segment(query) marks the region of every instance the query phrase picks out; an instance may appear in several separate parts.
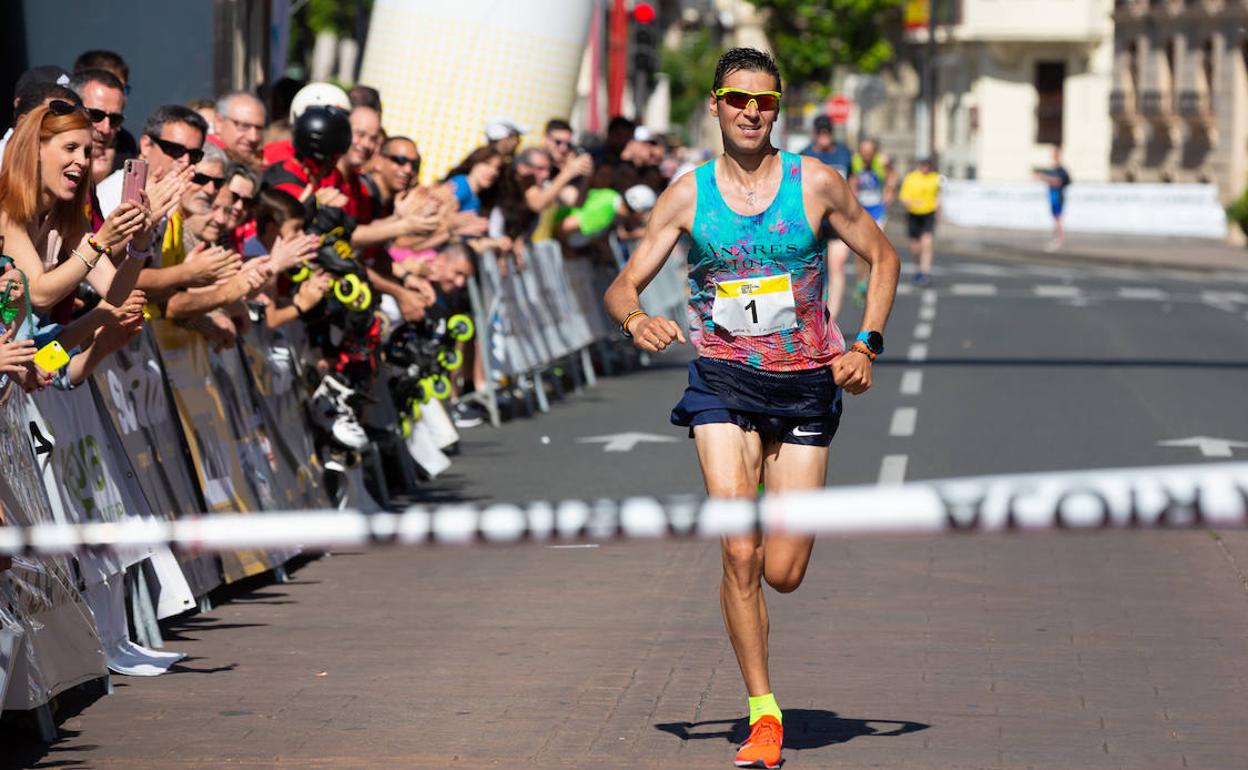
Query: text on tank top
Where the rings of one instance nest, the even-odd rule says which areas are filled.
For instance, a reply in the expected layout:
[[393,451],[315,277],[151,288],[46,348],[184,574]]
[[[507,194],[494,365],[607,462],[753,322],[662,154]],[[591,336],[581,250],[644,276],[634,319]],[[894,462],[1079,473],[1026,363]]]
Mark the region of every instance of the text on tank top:
[[782,178],[773,202],[760,214],[742,215],[729,208],[719,191],[713,159],[695,169],[697,203],[691,235],[692,245],[688,259],[690,295],[688,313],[693,344],[702,357],[734,361],[767,371],[796,371],[825,366],[844,350],[844,338],[827,312],[825,244],[812,233],[803,202],[801,157],[781,150]]

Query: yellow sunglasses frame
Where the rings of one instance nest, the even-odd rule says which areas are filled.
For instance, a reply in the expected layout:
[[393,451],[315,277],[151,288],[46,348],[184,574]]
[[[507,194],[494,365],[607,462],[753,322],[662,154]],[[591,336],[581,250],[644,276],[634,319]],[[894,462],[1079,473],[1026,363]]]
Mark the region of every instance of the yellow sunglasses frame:
[[717,99],[722,99],[725,95],[730,93],[743,94],[751,97],[743,109],[748,109],[752,102],[757,110],[759,108],[757,97],[762,96],[774,96],[777,101],[777,111],[779,108],[779,103],[782,99],[782,93],[777,91],[766,91],[754,92],[742,89],[725,87],[715,90],[713,93]]

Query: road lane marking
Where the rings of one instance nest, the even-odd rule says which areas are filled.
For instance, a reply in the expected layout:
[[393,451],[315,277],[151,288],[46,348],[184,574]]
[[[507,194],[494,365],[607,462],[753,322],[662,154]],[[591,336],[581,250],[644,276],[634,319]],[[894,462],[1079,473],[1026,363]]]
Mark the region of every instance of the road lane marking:
[[919,308],[918,317],[921,321],[932,321],[935,317],[936,309],[934,305],[927,305]]
[[932,324],[927,322],[921,322],[916,325],[913,334],[914,338],[920,340],[925,340],[930,338],[932,333]]
[[997,293],[997,287],[992,284],[976,284],[964,283],[951,285],[951,293],[956,296],[995,296]]
[[904,482],[908,459],[907,455],[887,455],[882,458],[878,479],[878,485],[884,486],[899,485]]
[[908,437],[914,434],[917,418],[917,408],[913,407],[899,407],[894,411],[889,430],[890,436],[899,437]]
[[920,394],[922,389],[923,373],[921,370],[913,369],[904,372],[901,379],[900,390],[902,395],[909,396],[916,396]]
[[926,360],[928,352],[928,345],[921,343],[911,344],[906,357],[908,361],[917,362]]
[[549,549],[565,550],[578,549],[594,549],[599,548],[599,544],[568,544],[566,545],[551,545],[545,546]]
[[936,303],[938,295],[936,291],[932,289],[925,289],[922,293],[920,299],[921,308],[932,308]]
[[1078,297],[1082,294],[1082,290],[1078,286],[1056,285],[1038,285],[1033,287],[1033,292],[1037,297],[1054,298],[1071,298]]
[[1164,301],[1168,297],[1167,293],[1159,288],[1153,287],[1121,287],[1117,289],[1117,296],[1122,299],[1135,300],[1147,300]]

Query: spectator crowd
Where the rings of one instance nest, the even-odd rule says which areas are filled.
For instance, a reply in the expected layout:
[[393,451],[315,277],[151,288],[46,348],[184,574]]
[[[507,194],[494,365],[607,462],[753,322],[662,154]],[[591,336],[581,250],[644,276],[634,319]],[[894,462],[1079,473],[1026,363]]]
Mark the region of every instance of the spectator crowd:
[[484,384],[483,352],[467,334],[447,334],[446,321],[470,310],[465,285],[488,259],[501,275],[526,269],[534,240],[554,239],[567,259],[611,263],[610,240],[637,238],[656,199],[689,154],[664,137],[623,117],[613,118],[604,137],[577,136],[567,120],[553,115],[537,133],[504,117],[483,125],[479,146],[439,180],[422,183],[420,137],[389,134],[383,127],[383,95],[363,84],[346,91],[332,84],[281,82],[258,93],[237,91],[159,107],[148,116],[127,116],[130,72],[121,55],[97,49],[79,55],[71,72],[47,65],[23,73],[14,93],[14,123],[0,143],[0,232],[5,256],[0,272],[0,386],[71,389],[141,332],[150,319],[163,318],[203,337],[218,351],[233,347],[251,323],[282,330],[302,343],[305,394],[311,422],[328,448],[346,453],[403,429],[393,417],[408,405],[396,402],[380,421],[366,413],[391,392],[379,387],[391,358],[411,364],[395,347],[433,340],[443,366],[424,364],[423,377],[445,376],[457,427],[472,427],[484,416],[467,395]]

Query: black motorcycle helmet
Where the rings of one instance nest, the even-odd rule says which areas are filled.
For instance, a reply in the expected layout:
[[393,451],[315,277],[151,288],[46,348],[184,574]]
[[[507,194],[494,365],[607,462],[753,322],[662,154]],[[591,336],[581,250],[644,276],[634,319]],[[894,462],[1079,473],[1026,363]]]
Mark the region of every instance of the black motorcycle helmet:
[[340,108],[329,106],[314,106],[306,109],[295,121],[292,133],[292,143],[297,156],[311,158],[320,163],[332,163],[349,149],[351,141],[351,129],[348,114]]

